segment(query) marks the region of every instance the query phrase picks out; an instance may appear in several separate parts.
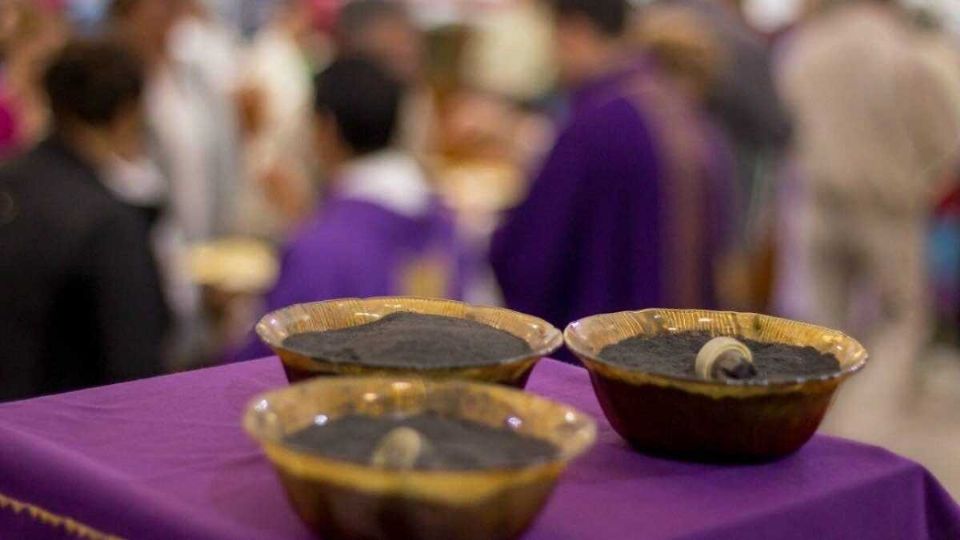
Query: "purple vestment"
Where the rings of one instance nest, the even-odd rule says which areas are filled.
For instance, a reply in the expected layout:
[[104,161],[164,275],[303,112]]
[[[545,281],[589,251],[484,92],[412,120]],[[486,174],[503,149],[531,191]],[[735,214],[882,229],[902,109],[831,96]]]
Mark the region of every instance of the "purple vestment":
[[579,318],[598,313],[650,307],[712,307],[715,302],[713,291],[713,260],[729,237],[729,213],[732,203],[732,163],[723,141],[684,99],[656,77],[650,65],[638,63],[585,85],[574,94],[571,115],[537,176],[528,199],[512,212],[493,240],[491,260],[509,307],[542,317],[560,327]]
[[[278,282],[266,297],[266,311],[272,311],[295,304],[338,298],[395,295],[437,296],[457,299],[462,297],[464,260],[451,216],[437,202],[431,203],[429,211],[418,217],[400,214],[373,202],[333,195],[324,205],[295,235],[283,254]],[[234,359],[242,360],[265,356],[271,352],[252,335],[244,348]]]

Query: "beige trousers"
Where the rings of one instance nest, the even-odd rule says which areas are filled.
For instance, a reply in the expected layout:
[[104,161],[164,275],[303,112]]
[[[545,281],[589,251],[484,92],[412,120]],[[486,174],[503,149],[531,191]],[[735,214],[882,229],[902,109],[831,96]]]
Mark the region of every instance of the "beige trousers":
[[807,254],[812,288],[811,315],[817,323],[847,331],[873,348],[890,362],[900,361],[908,365],[917,357],[929,338],[930,305],[925,253],[926,221],[923,215],[893,215],[853,205],[813,202],[811,218],[807,223]]

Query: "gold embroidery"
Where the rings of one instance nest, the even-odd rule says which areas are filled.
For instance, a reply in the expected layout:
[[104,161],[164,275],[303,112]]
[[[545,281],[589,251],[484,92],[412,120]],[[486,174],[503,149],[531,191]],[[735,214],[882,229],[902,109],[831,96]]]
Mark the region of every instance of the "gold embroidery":
[[72,535],[84,540],[123,540],[122,538],[102,532],[68,517],[55,514],[35,505],[28,503],[0,494],[0,509],[9,509],[18,514],[26,512],[31,518],[50,527],[59,528]]

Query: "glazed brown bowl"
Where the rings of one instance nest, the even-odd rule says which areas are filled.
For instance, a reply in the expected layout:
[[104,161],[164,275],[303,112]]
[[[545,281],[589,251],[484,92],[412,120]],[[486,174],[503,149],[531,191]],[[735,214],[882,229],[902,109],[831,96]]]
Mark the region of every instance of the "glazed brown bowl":
[[[446,300],[406,297],[381,297],[365,299],[343,299],[296,305],[263,316],[256,328],[258,335],[281,358],[288,380],[294,382],[320,375],[353,375],[400,376],[413,374],[433,379],[460,379],[524,387],[535,364],[542,358],[556,351],[563,343],[562,333],[544,320],[506,309],[474,305]],[[312,358],[285,348],[282,343],[288,336],[303,332],[332,330],[369,323],[395,312],[409,312],[465,319],[483,323],[512,334],[527,342],[531,349],[530,353],[517,357],[505,358],[496,363],[484,363],[465,367],[397,368],[372,367],[359,362],[341,362],[320,358]]]
[[[616,431],[638,450],[667,457],[718,462],[748,462],[772,460],[796,451],[812,437],[823,418],[838,386],[866,364],[867,353],[860,343],[840,332],[813,325],[757,314],[691,310],[649,309],[589,317],[573,323],[565,331],[566,344],[582,361],[589,371],[594,390],[607,418]],[[787,380],[718,382],[689,377],[669,376],[626,367],[603,360],[599,355],[605,347],[633,337],[661,335],[688,331],[705,332],[715,336],[728,336],[811,347],[836,357],[841,367],[836,372],[817,377],[799,377]]]
[[[521,391],[500,386],[459,381],[431,381],[420,378],[403,379],[338,377],[315,379],[263,394],[251,401],[244,419],[245,430],[259,442],[276,470],[292,504],[303,521],[324,538],[341,539],[397,538],[406,540],[454,538],[469,540],[504,540],[519,537],[527,529],[546,502],[558,477],[571,461],[592,447],[597,429],[592,418],[574,409]],[[404,416],[428,412],[511,430],[552,443],[559,450],[553,459],[532,462],[519,468],[445,471],[391,470],[337,460],[300,450],[285,443],[285,436],[318,421],[326,422],[345,415]]]

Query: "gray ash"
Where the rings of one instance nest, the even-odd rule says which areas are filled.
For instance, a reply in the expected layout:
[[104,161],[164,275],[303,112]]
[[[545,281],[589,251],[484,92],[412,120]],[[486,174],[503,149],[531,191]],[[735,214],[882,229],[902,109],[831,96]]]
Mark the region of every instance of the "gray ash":
[[497,428],[466,420],[446,417],[431,412],[408,417],[375,417],[359,415],[346,416],[321,425],[312,425],[286,436],[285,442],[298,449],[331,458],[361,464],[368,464],[380,441],[395,428],[406,427],[414,429],[429,443],[430,449],[420,456],[414,468],[418,470],[474,470],[496,468],[517,468],[551,460],[557,456],[558,448],[551,443],[504,428]]
[[[649,337],[630,338],[604,348],[599,355],[602,360],[618,365],[663,375],[696,378],[695,365],[697,353],[714,336],[705,332],[682,332]],[[812,347],[802,347],[780,343],[765,343],[738,337],[752,352],[754,366],[757,372],[755,379],[761,380],[780,381],[804,377],[813,377],[833,374],[840,370],[840,364],[833,355],[819,352]]]
[[532,350],[527,342],[509,333],[479,322],[449,317],[401,312],[388,315],[374,322],[358,326],[322,332],[311,332],[292,335],[284,340],[283,347],[311,358],[334,362],[353,362],[376,367],[421,369],[443,367],[458,367],[495,364],[505,360],[531,354]]

